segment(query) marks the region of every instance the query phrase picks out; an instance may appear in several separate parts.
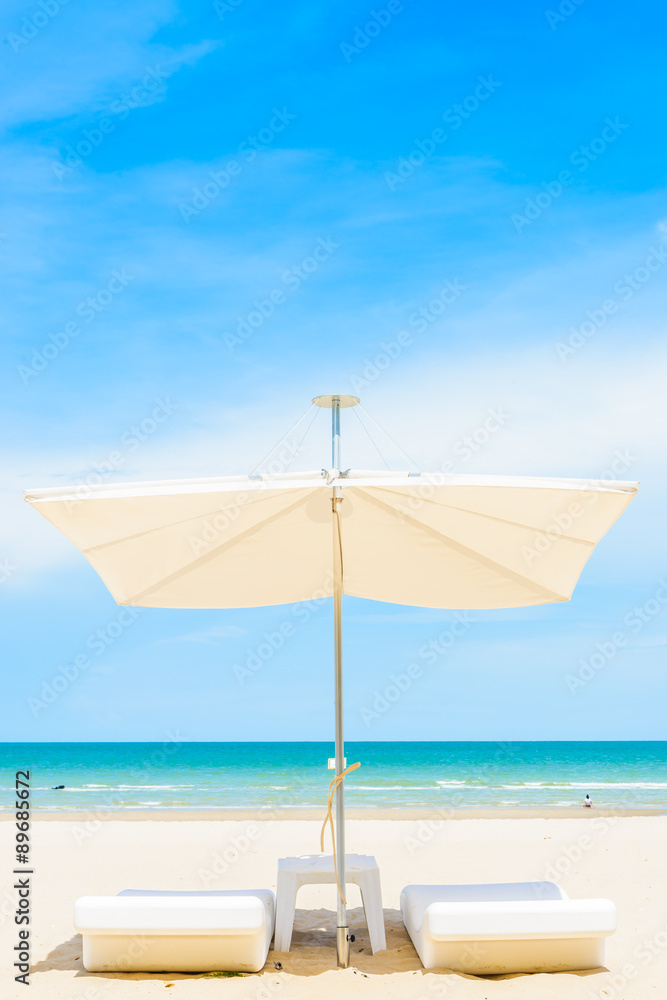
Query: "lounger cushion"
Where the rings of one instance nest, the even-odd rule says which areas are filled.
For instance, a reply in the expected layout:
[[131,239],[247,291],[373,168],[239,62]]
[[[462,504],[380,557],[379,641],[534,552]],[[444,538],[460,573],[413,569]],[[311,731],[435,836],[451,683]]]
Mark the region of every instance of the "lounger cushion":
[[616,911],[613,902],[603,899],[571,900],[555,883],[543,882],[459,886],[407,886],[401,896],[401,908],[404,922],[424,966],[428,968],[444,966],[478,974],[529,971],[560,971],[598,967],[603,961],[603,939],[616,928]]
[[265,964],[274,926],[274,895],[267,890],[174,891],[125,890],[116,896],[84,897],[75,902],[75,927],[83,936],[84,967],[89,971],[257,971]]

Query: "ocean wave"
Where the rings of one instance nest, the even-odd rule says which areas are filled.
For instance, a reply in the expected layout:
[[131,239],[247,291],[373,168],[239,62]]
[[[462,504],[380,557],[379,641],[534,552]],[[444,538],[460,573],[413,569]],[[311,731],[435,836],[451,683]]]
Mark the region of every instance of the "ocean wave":
[[410,792],[414,790],[428,790],[432,791],[436,790],[434,785],[419,786],[417,785],[392,785],[370,786],[363,786],[355,784],[348,786],[348,791],[403,791]]
[[511,784],[504,784],[500,787],[507,790],[514,790],[543,788],[549,790],[578,789],[603,789],[607,788],[630,789],[634,788],[650,790],[667,789],[667,783],[649,782],[601,782],[593,780],[589,782],[574,782],[561,784],[548,782],[527,782]]
[[[192,790],[198,788],[194,785],[85,785],[81,786],[73,785],[66,785],[61,789],[57,789],[61,791],[92,794],[103,792],[154,790]],[[31,792],[54,790],[54,786],[38,786],[32,785]],[[236,785],[228,790],[236,790]],[[200,786],[199,790],[208,790]]]
[[667,789],[667,783],[659,782],[591,782],[587,783],[573,783],[562,787],[579,788],[583,789],[588,788],[595,788],[599,789],[608,788],[613,788],[628,789],[632,788],[647,789]]
[[506,789],[519,789],[524,788],[529,789],[547,787],[569,787],[567,786],[557,786],[547,782],[518,782],[520,783],[504,784],[499,787]]
[[150,785],[138,785],[120,784],[118,785],[109,787],[114,787],[118,790],[133,790],[171,790],[186,789],[191,790],[197,787],[197,786],[190,784],[182,785],[184,784]]

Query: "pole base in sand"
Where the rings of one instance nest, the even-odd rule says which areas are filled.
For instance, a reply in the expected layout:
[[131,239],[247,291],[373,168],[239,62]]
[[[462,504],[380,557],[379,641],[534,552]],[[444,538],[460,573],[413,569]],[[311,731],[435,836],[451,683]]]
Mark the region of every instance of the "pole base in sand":
[[350,950],[349,941],[349,926],[339,926],[337,929],[337,964],[339,968],[349,968],[349,954]]

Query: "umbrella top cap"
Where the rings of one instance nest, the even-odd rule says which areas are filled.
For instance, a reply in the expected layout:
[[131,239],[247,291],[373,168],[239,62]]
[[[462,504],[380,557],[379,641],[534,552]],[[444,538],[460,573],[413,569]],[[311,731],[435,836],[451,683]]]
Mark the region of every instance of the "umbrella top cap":
[[360,403],[360,399],[351,395],[339,394],[329,394],[314,397],[312,401],[313,404],[322,408],[331,409],[334,404],[334,400],[338,400],[340,408],[347,408],[356,406]]

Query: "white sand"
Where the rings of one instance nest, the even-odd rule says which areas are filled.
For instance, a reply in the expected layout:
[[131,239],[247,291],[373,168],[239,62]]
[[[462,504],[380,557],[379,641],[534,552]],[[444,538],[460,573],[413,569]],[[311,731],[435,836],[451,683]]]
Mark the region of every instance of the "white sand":
[[[434,1000],[444,997],[483,1000],[582,998],[589,1000],[647,1000],[667,998],[667,817],[590,817],[575,819],[482,819],[447,821],[376,819],[349,822],[347,850],[376,855],[381,872],[388,950],[375,956],[371,954],[357,887],[349,886],[350,922],[355,934],[350,970],[335,969],[335,886],[307,887],[300,892],[291,953],[278,955],[271,951],[263,973],[226,979],[196,976],[87,974],[81,966],[81,942],[72,925],[72,902],[82,894],[114,894],[122,888],[275,888],[277,857],[318,851],[319,823],[311,821],[102,821],[87,828],[82,821],[33,823],[33,965],[30,994],[13,981],[11,950],[16,941],[13,914],[17,898],[6,875],[1,904],[2,999],[27,996],[34,1000],[132,1000],[136,998],[171,997],[289,998],[305,1000],[358,997]],[[472,882],[533,880],[557,876],[571,897],[606,896],[616,901],[620,928],[607,942],[607,969],[587,973],[479,978],[449,972],[425,973],[403,928],[398,908],[400,889],[409,882]],[[13,823],[0,823],[0,845],[6,873],[12,865]],[[274,961],[282,961],[283,970],[275,972]]]

